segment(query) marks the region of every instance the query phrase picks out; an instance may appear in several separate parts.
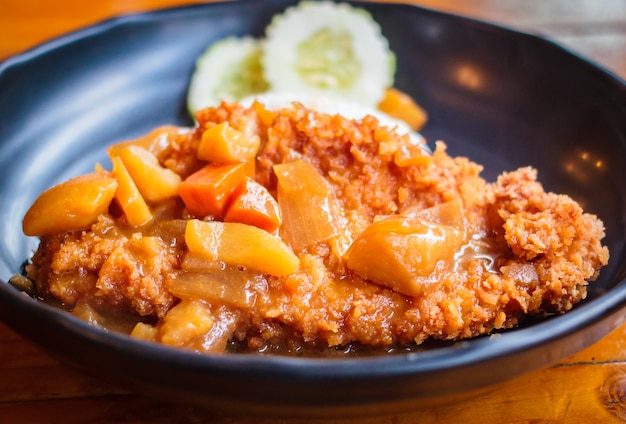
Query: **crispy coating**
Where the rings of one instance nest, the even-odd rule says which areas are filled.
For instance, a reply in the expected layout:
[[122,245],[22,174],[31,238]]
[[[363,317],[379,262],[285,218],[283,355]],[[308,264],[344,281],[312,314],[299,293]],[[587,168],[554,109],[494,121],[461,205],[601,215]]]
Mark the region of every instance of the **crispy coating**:
[[[406,140],[368,116],[359,122],[313,112],[297,105],[268,116],[256,108],[224,103],[220,107],[203,110],[197,113],[198,130],[180,136],[161,163],[185,176],[203,165],[194,155],[203,130],[224,121],[250,136],[259,135],[262,144],[256,160],[256,179],[275,194],[277,182],[271,166],[298,158],[306,159],[327,179],[346,216],[346,234],[359,234],[379,216],[393,215],[409,209],[422,209],[461,198],[467,230],[466,241],[452,263],[438,264],[432,281],[420,296],[408,296],[363,279],[346,267],[345,260],[332,244],[324,242],[298,253],[301,265],[296,273],[286,277],[264,276],[264,285],[249,292],[255,298],[248,308],[215,301],[208,306],[219,316],[232,317],[219,331],[228,331],[231,342],[254,351],[266,351],[280,345],[280,352],[295,353],[312,346],[342,346],[354,344],[384,348],[419,344],[429,339],[460,340],[515,326],[524,317],[566,312],[586,296],[586,285],[597,277],[599,269],[608,262],[609,250],[600,243],[605,233],[600,219],[585,212],[568,196],[545,192],[534,169],[524,168],[502,174],[493,184],[480,177],[482,167],[466,158],[448,156],[444,142],[438,142],[433,156],[421,164],[399,167],[393,155]],[[147,228],[131,229],[112,210],[88,231],[44,237],[28,271],[41,292],[71,306],[84,296],[103,307],[162,319],[178,300],[168,290],[167,277],[179,270],[186,250],[183,241],[159,229],[159,222],[189,217],[183,206],[176,204]],[[198,350],[214,351],[205,338],[188,342],[188,347]]]
[[114,221],[108,217],[103,217],[88,231],[59,234],[43,237],[39,248],[32,259],[32,265],[28,267],[29,276],[36,280],[38,290],[43,296],[56,298],[69,307],[83,300],[115,310],[121,313],[135,313],[141,316],[153,316],[162,317],[176,303],[176,299],[163,283],[164,276],[171,272],[178,262],[176,253],[158,237],[142,237],[138,234],[125,234],[117,228]]

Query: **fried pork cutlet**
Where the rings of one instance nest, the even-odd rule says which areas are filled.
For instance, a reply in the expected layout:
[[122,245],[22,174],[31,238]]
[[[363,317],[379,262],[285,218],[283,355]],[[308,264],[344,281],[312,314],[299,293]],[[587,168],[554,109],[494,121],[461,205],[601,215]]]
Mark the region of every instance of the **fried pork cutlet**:
[[[224,102],[220,107],[198,111],[196,129],[153,133],[160,143],[144,143],[162,168],[175,172],[183,182],[205,166],[225,166],[202,158],[203,134],[226,121],[237,136],[231,140],[253,140],[258,149],[247,163],[247,179],[264,189],[279,206],[280,228],[266,233],[279,241],[279,253],[269,255],[265,236],[249,230],[250,222],[229,222],[241,184],[229,191],[222,205],[208,213],[184,196],[148,202],[152,217],[148,224],[131,226],[118,197],[88,228],[44,234],[27,272],[42,297],[59,301],[74,312],[104,327],[126,320],[133,336],[204,352],[253,351],[297,354],[334,347],[361,346],[385,349],[418,345],[429,339],[460,340],[516,326],[524,317],[565,313],[586,296],[586,287],[608,260],[608,249],[600,244],[604,234],[603,223],[567,196],[544,191],[533,168],[523,168],[502,174],[495,182],[486,182],[480,175],[482,167],[466,158],[448,156],[444,142],[438,142],[432,155],[369,116],[357,121],[315,112],[298,105],[272,112],[256,102],[250,108]],[[297,264],[292,272],[275,271],[272,260]],[[190,229],[189,221],[213,238],[206,243]],[[246,235],[230,251],[226,234]],[[99,171],[114,177],[115,172]]]

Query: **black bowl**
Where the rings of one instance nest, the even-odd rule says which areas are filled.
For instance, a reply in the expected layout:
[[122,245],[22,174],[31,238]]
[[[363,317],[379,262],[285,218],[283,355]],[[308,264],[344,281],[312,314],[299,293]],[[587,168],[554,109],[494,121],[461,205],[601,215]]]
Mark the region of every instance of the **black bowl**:
[[26,209],[41,191],[72,176],[90,171],[96,161],[106,162],[105,145],[143,134],[162,123],[191,124],[185,109],[185,90],[197,56],[211,42],[227,35],[261,34],[270,17],[294,2],[289,0],[262,2],[250,0],[188,7],[117,18],[55,40],[0,63],[0,198],[4,200],[0,213],[0,318],[20,333],[66,361],[138,391],[188,403],[238,411],[306,415],[342,415],[380,413],[403,410],[437,402],[445,402],[555,362],[595,342],[625,321],[626,289],[626,84],[614,75],[542,38],[475,21],[407,5],[359,3],[378,20],[398,57],[397,86],[413,95],[428,111],[431,119],[423,133],[430,142],[444,138],[453,156],[463,155],[485,165],[484,176],[490,180],[502,171],[528,165],[536,167],[547,190],[567,193],[604,221],[612,259],[589,289],[589,297],[567,314],[491,337],[484,337],[431,350],[381,357],[324,360],[253,355],[201,355],[133,340],[126,336],[97,330],[62,311],[23,295],[6,282],[32,253],[38,241],[21,235],[21,219]]

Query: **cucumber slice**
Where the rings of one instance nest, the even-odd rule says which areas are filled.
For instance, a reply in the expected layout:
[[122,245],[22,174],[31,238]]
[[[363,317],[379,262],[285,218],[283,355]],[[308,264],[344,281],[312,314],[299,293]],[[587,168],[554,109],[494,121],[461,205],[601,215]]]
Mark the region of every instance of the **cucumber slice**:
[[273,92],[318,93],[351,99],[370,107],[376,107],[384,95],[385,88],[393,85],[395,69],[395,55],[390,51],[387,40],[382,34],[379,26],[367,11],[344,4],[338,4],[326,1],[318,2],[305,1],[286,10],[283,14],[275,16],[267,28],[262,60],[265,77]]
[[268,85],[264,78],[260,59],[262,52],[260,41],[251,37],[238,38],[234,37],[229,37],[213,43],[198,59],[188,90],[187,105],[192,116],[196,111],[209,106],[217,106],[222,100],[229,101],[237,101],[249,95],[266,91]]

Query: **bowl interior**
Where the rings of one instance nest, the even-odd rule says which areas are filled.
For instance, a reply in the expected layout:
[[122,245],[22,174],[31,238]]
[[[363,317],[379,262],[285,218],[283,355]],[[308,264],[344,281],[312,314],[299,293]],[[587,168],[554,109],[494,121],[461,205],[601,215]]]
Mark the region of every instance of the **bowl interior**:
[[[316,381],[310,387],[320,388],[335,371],[353,383],[367,377],[421,375],[420,387],[404,382],[397,397],[426,396],[428,384],[440,378],[439,393],[478,387],[554,361],[597,340],[624,320],[618,311],[626,302],[626,211],[626,85],[619,79],[548,41],[495,26],[406,5],[358,3],[372,12],[399,59],[395,85],[411,94],[429,113],[430,120],[423,132],[430,144],[444,139],[452,156],[466,156],[484,166],[483,176],[491,182],[500,172],[524,166],[536,167],[545,189],[569,194],[588,211],[597,214],[605,224],[611,260],[590,288],[588,299],[569,314],[538,325],[534,334],[520,330],[506,333],[496,342],[500,349],[484,348],[487,338],[463,343],[437,354],[424,353],[419,362],[410,356],[388,360],[379,373],[361,365],[318,367],[307,363],[308,372],[294,362],[266,358],[244,359],[257,378],[265,378],[272,366],[283,367],[276,378]],[[5,284],[37,247],[37,240],[23,236],[20,224],[25,211],[42,190],[76,175],[90,171],[96,161],[108,165],[104,147],[119,141],[139,136],[162,124],[192,125],[185,108],[186,87],[197,57],[211,42],[228,35],[261,35],[270,17],[294,2],[284,0],[268,2],[246,1],[210,4],[123,17],[65,36],[0,64],[0,198],[4,200],[0,213],[0,307],[3,319],[60,355],[71,355],[26,320],[19,321],[19,315],[53,319],[51,325],[64,335],[57,340],[106,346],[130,367],[143,356],[154,354],[159,367],[168,364],[182,372],[196,366],[216,375],[215,366],[227,370],[235,388],[242,359],[195,358],[184,365],[169,350],[119,347],[129,340],[88,330],[55,310],[20,298],[18,292]],[[478,378],[476,372],[499,352],[502,365],[515,352],[534,351],[544,345],[548,350],[541,359],[527,360],[506,372]],[[470,385],[442,377],[441,369],[465,368]],[[369,395],[357,390],[352,397],[324,398],[331,403],[361,402]],[[573,340],[586,330],[585,337]]]

